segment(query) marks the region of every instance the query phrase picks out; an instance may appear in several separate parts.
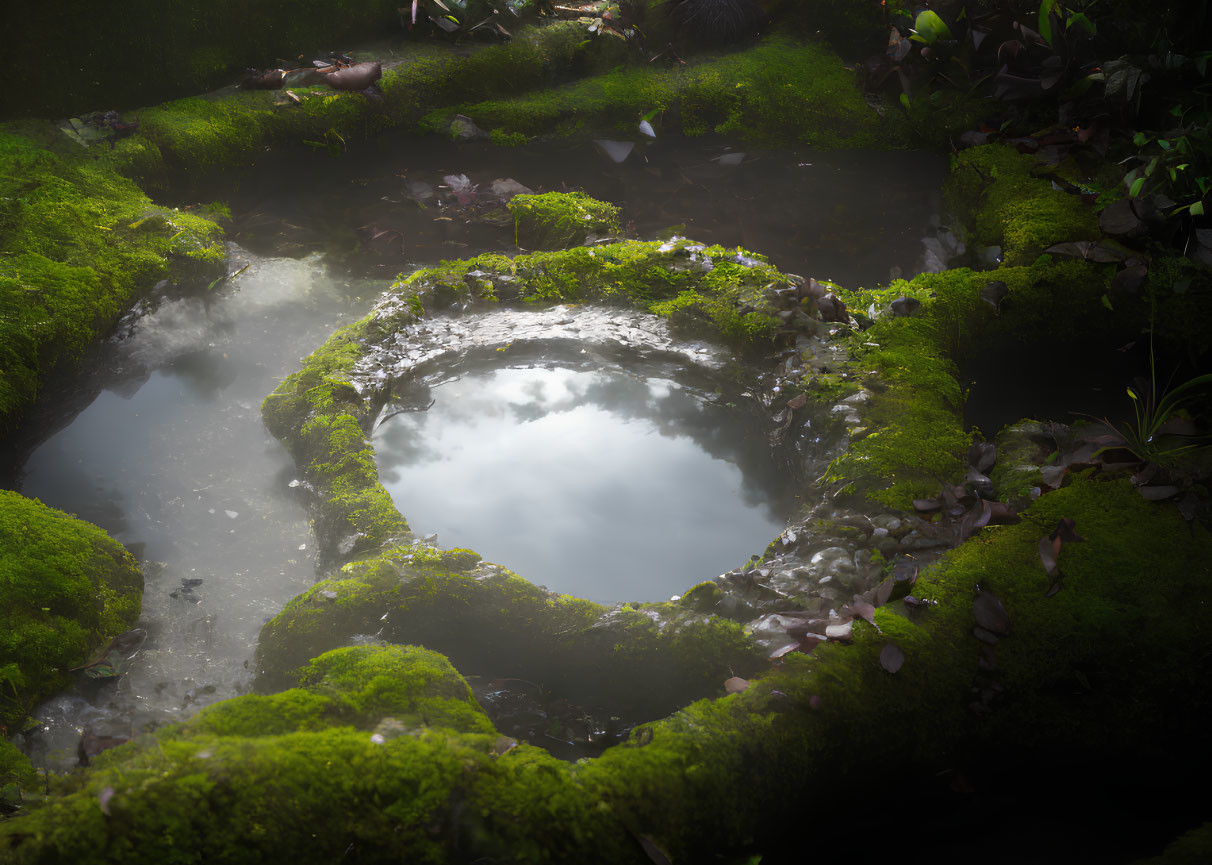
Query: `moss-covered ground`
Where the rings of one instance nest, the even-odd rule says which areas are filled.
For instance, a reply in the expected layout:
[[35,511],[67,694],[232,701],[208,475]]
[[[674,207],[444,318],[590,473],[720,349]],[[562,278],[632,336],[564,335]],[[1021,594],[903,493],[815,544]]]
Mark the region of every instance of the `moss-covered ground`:
[[[454,300],[474,304],[588,302],[641,307],[746,352],[770,348],[780,326],[770,295],[794,283],[744,251],[634,242],[444,263],[399,280],[377,312],[338,333],[264,402],[265,423],[288,444],[317,494],[316,531],[334,572],[265,626],[257,660],[262,693],[215,705],[188,722],[111,751],[91,771],[56,780],[55,796],[0,826],[0,861],[417,861],[650,862],[657,845],[675,862],[803,859],[803,826],[834,830],[847,805],[911,791],[1015,792],[1015,817],[1048,820],[1058,798],[1078,812],[1117,807],[1142,784],[1157,798],[1200,780],[1210,766],[1202,730],[1212,696],[1197,674],[1208,652],[1212,537],[1174,503],[1146,501],[1128,481],[1083,474],[1034,502],[1017,525],[989,527],[924,572],[913,592],[925,606],[888,605],[854,626],[854,644],[826,643],[767,669],[736,625],[699,614],[701,587],[682,603],[606,608],[544,591],[470,553],[418,546],[380,483],[366,431],[377,405],[354,371],[371,347]],[[649,114],[660,132],[718,133],[813,146],[885,146],[906,139],[870,111],[830,50],[775,36],[738,53],[676,69],[621,69],[557,88],[565,74],[612,66],[620,46],[567,24],[505,46],[457,55],[422,48],[383,76],[384,101],[305,88],[298,106],[259,92],[183,99],[140,112],[140,132],[86,158],[14,133],[3,142],[3,307],[22,317],[7,340],[0,411],[27,406],[47,370],[70,356],[178,257],[203,265],[216,261],[215,228],[154,208],[124,176],[154,187],[186,173],[248,163],[268,149],[310,141],[340,152],[349,138],[417,120],[440,132],[456,110],[470,115],[502,145],[532,137],[630,129]],[[826,404],[863,387],[870,397],[828,477],[856,497],[902,508],[963,476],[970,433],[963,424],[963,365],[979,353],[1011,346],[1046,353],[1080,328],[1107,337],[1141,326],[1142,298],[1108,301],[1114,266],[1043,254],[1052,244],[1098,237],[1094,213],[1009,147],[994,145],[959,152],[946,193],[970,248],[1000,247],[1004,263],[993,271],[952,270],[882,287],[836,289],[852,310],[880,310],[864,332],[835,331],[848,350],[843,369],[801,381],[803,393]],[[437,648],[467,669],[487,665],[659,714],[713,690],[594,760],[568,764],[498,736]],[[23,561],[4,578],[21,599],[20,650],[35,649],[38,682],[47,682],[137,611],[119,591],[88,619],[91,577],[55,596]],[[123,574],[131,564],[100,539],[68,543],[60,526],[34,537],[22,515],[34,504],[9,496],[4,544],[61,573],[109,555]],[[1196,347],[1203,334],[1184,290],[1192,264],[1171,258],[1152,270],[1149,297],[1159,330]],[[966,807],[931,793],[936,813],[881,802],[859,822],[905,833],[922,823],[946,832]],[[1039,545],[1066,518],[1085,540],[1063,545],[1059,584],[1044,572]],[[0,794],[30,782],[29,768],[10,748],[0,748]],[[25,714],[27,668],[0,655],[17,720]],[[1162,861],[1202,861],[1207,827],[1176,842]],[[1096,842],[1122,856],[1117,838],[1150,831],[1129,821]],[[749,676],[744,692],[721,697],[724,677]],[[885,312],[902,295],[921,304],[910,316]],[[885,661],[890,643],[906,657],[894,673]],[[345,646],[370,639],[428,647]],[[1005,609],[989,633],[990,595]]]
[[52,369],[75,360],[92,341],[109,330],[136,298],[158,281],[171,277],[212,279],[221,272],[225,256],[218,225],[196,215],[155,206],[135,184],[92,159],[66,149],[61,143],[0,132],[0,430],[10,431],[20,413],[31,405]]
[[143,585],[142,573],[130,553],[95,526],[12,492],[0,490],[0,734],[10,735],[20,731],[33,704],[67,685],[69,670],[85,663],[91,653],[133,626],[140,612]]
[[[1190,781],[1207,766],[1202,750],[1185,763],[1166,760],[1173,742],[1198,739],[1210,700],[1208,689],[1190,687],[1189,660],[1207,645],[1211,540],[1202,525],[1188,525],[1173,505],[1145,501],[1126,481],[1081,480],[1036,502],[1019,525],[996,528],[949,554],[921,579],[914,592],[935,605],[913,614],[896,603],[856,626],[853,645],[824,644],[811,656],[790,656],[740,694],[695,702],[672,716],[635,730],[630,741],[593,760],[571,765],[484,732],[484,722],[456,707],[466,693],[431,654],[420,655],[421,673],[408,649],[349,649],[323,656],[299,673],[299,687],[271,697],[246,697],[210,709],[191,722],[114,750],[88,773],[57,781],[61,795],[0,827],[0,848],[6,861],[328,861],[352,848],[362,861],[470,861],[483,856],[530,862],[645,862],[639,837],[658,845],[676,862],[765,852],[771,859],[799,848],[806,814],[828,814],[830,802],[959,778],[979,791],[1038,773],[1059,795],[1097,798],[1101,787],[1141,773],[1162,785]],[[1073,519],[1085,542],[1065,545],[1061,555],[1065,588],[1050,598],[1036,543],[1063,518]],[[977,592],[993,593],[1005,607],[1006,632],[993,648],[973,635]],[[878,817],[890,830],[948,818],[891,808]],[[879,658],[890,643],[907,658],[897,673],[888,673]],[[419,720],[438,688],[447,707]],[[1182,706],[1182,711],[1158,711],[1159,700]]]
[[774,37],[744,51],[717,59],[675,68],[625,68],[560,88],[466,104],[431,114],[425,122],[432,128],[442,129],[455,109],[485,128],[507,134],[568,136],[605,129],[631,134],[642,117],[657,113],[654,125],[665,132],[692,135],[716,132],[767,144],[799,144],[821,149],[886,146],[901,140],[892,125],[884,123],[863,98],[840,58],[822,42],[800,42]]

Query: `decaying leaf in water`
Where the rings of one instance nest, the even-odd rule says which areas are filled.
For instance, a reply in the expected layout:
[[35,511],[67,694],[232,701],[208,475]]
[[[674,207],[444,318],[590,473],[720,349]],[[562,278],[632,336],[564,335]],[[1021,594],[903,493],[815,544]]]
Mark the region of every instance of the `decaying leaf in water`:
[[1007,636],[1010,632],[1010,622],[1008,614],[1001,600],[990,591],[983,589],[978,589],[973,604],[974,613],[977,624],[989,631],[1000,636]]
[[894,674],[900,670],[905,661],[905,656],[903,651],[893,643],[886,643],[882,649],[880,655],[880,662],[883,669],[890,673]]
[[749,681],[740,677],[732,676],[724,682],[725,691],[729,694],[735,694],[745,691],[750,685]]

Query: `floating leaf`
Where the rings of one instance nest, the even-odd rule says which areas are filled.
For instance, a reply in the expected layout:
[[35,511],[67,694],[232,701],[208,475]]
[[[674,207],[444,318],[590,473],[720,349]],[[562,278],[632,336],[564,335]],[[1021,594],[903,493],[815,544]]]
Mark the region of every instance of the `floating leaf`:
[[896,645],[890,642],[884,645],[880,654],[880,662],[883,669],[890,673],[894,674],[898,672],[904,664],[905,658],[904,652]]

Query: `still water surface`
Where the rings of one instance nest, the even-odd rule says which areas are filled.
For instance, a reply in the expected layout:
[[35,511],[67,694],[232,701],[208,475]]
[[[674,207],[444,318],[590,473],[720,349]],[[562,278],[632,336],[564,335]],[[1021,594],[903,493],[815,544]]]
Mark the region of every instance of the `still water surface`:
[[398,413],[381,424],[374,438],[383,483],[418,534],[437,532],[443,545],[474,546],[479,553],[555,590],[603,602],[664,599],[759,553],[785,526],[790,492],[773,472],[745,474],[738,464],[738,451],[750,449],[749,464],[763,461],[761,440],[746,440],[743,429],[728,411],[668,381],[610,372],[533,368],[505,369],[465,376],[432,389],[433,405],[423,412]]

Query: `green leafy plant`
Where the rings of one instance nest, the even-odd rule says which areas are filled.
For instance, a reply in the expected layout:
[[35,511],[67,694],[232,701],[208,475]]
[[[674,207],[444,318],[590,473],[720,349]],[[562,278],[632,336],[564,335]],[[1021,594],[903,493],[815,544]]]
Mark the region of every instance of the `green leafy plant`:
[[1179,453],[1196,447],[1198,443],[1183,445],[1164,445],[1161,440],[1164,436],[1163,427],[1174,418],[1177,411],[1195,388],[1212,383],[1212,374],[1204,374],[1193,377],[1172,388],[1167,388],[1159,393],[1152,335],[1150,339],[1150,377],[1147,390],[1142,393],[1131,387],[1126,388],[1133,405],[1134,419],[1131,424],[1116,424],[1106,421],[1122,441],[1109,447],[1121,447],[1145,462],[1162,462],[1172,458]]
[[1205,201],[1212,190],[1212,115],[1203,112],[1198,118],[1190,117],[1191,113],[1176,105],[1170,111],[1178,125],[1162,134],[1137,132],[1132,141],[1139,151],[1131,160],[1138,164],[1125,175],[1124,181],[1133,199],[1146,194],[1163,194],[1175,204],[1168,215],[1177,215],[1188,212],[1194,217],[1206,214]]

